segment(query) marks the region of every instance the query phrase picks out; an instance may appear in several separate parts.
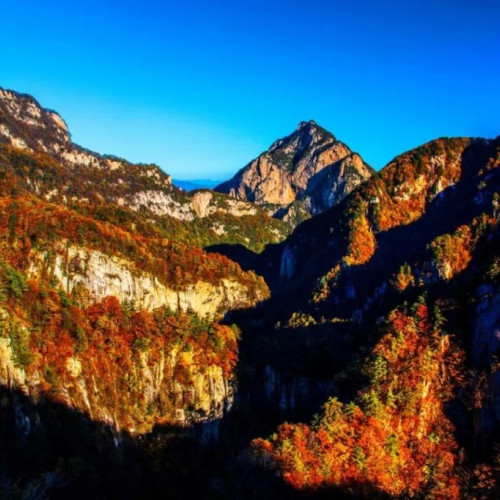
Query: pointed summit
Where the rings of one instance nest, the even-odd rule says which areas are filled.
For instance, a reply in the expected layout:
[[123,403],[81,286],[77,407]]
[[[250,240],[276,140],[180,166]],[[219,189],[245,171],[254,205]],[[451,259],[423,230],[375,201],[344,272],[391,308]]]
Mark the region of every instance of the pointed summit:
[[307,148],[311,145],[329,139],[335,140],[335,136],[318,125],[312,120],[300,122],[295,130],[289,135],[283,138],[276,140],[271,146],[268,151],[269,152],[285,147],[289,144],[295,144],[297,150],[303,150]]
[[306,121],[301,121],[298,126],[297,129],[302,129],[308,127],[310,128],[317,127],[317,124],[313,119]]
[[373,170],[356,154],[313,120],[300,122],[296,130],[289,135],[274,142],[269,149],[242,169],[230,180],[218,186],[216,190],[230,195],[238,199],[252,201],[261,204],[271,204],[276,206],[275,216],[286,217],[290,215],[290,206],[294,204],[294,213],[300,203],[301,218],[316,214],[337,203],[359,184],[371,176]]

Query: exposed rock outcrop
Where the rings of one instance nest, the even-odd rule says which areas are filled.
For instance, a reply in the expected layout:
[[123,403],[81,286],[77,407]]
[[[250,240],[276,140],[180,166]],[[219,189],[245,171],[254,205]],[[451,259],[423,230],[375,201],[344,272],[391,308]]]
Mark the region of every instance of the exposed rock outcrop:
[[[100,376],[94,363],[88,363],[83,355],[77,353],[65,359],[62,367],[55,374],[47,364],[44,369],[32,368],[26,369],[20,365],[15,353],[11,338],[5,336],[7,332],[0,327],[0,386],[20,391],[34,401],[42,399],[47,389],[48,373],[52,384],[51,395],[66,406],[86,413],[92,420],[106,424],[117,430],[126,430],[132,433],[142,433],[150,431],[155,424],[172,424],[185,426],[221,418],[226,410],[232,405],[234,394],[234,379],[232,373],[226,373],[221,366],[213,363],[207,365],[196,360],[201,354],[198,349],[185,352],[179,346],[153,354],[145,352],[139,353],[132,367],[127,366],[125,373],[113,366],[113,380],[106,380],[107,373]],[[109,394],[109,382],[117,388],[113,394]],[[24,326],[18,327],[25,330],[24,334],[29,338],[29,333]],[[0,309],[1,314],[6,315],[5,311]],[[25,425],[32,427],[29,421]]]
[[[183,221],[191,221],[208,217],[232,217],[232,226],[240,226],[238,219],[243,216],[260,216],[260,225],[265,224],[266,211],[248,201],[231,199],[219,193],[203,190],[189,193],[172,185],[170,176],[156,165],[133,164],[123,159],[90,151],[72,142],[68,127],[62,118],[55,112],[44,108],[31,96],[0,88],[0,143],[8,144],[38,158],[41,163],[51,163],[38,170],[33,165],[28,175],[23,170],[20,182],[21,186],[46,200],[67,205],[78,203],[111,203],[142,214],[146,214],[153,219],[167,217]],[[267,233],[270,242],[275,242],[284,237],[285,229],[276,235],[272,229],[275,225],[273,220]],[[211,230],[220,236],[225,232],[215,220],[212,225],[207,224],[203,226],[206,231]]]
[[230,180],[218,186],[217,190],[241,200],[253,201],[259,204],[272,204],[276,217],[295,219],[297,210],[293,202],[300,202],[308,215],[319,213],[339,202],[357,186],[372,175],[373,171],[358,155],[313,121],[300,123],[296,131],[284,138],[277,141],[265,152],[241,170]]
[[187,284],[180,287],[165,283],[150,273],[139,270],[131,262],[116,256],[110,256],[96,250],[66,244],[62,241],[54,252],[33,252],[30,256],[30,274],[35,278],[41,275],[43,269],[58,280],[64,292],[83,294],[86,302],[90,303],[99,301],[108,296],[115,296],[122,302],[128,304],[136,310],[151,310],[164,306],[172,311],[195,312],[199,317],[212,318],[222,318],[229,310],[248,307],[267,297],[258,288],[252,289],[237,281],[227,278],[215,283],[200,280],[192,284]]

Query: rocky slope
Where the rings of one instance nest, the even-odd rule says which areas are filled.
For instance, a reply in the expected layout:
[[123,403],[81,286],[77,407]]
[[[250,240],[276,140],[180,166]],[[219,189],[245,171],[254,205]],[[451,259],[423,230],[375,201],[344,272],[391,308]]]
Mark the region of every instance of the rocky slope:
[[271,209],[277,217],[292,221],[297,221],[308,216],[317,214],[338,203],[357,186],[370,177],[374,173],[358,154],[354,153],[344,144],[313,121],[300,123],[297,129],[290,135],[277,141],[265,152],[242,169],[230,180],[219,185],[216,189],[237,199],[251,201],[264,205],[272,205]]
[[152,309],[165,306],[172,310],[190,310],[203,317],[220,318],[233,309],[250,306],[267,297],[268,291],[264,281],[250,272],[244,273],[236,264],[217,254],[211,254],[163,239],[141,237],[112,225],[85,217],[65,208],[29,197],[0,198],[0,247],[2,251],[2,258],[16,269],[37,279],[42,278],[54,281],[66,292],[79,295],[87,303],[98,301],[109,295],[115,296],[135,309]]
[[[422,255],[434,239],[447,232],[453,232],[463,223],[472,224],[474,218],[483,213],[492,214],[496,202],[495,193],[498,183],[499,139],[491,140],[458,138],[436,140],[396,158],[340,204],[298,227],[285,243],[268,248],[267,255],[262,255],[261,269],[268,268],[268,281],[285,283],[305,279],[317,285],[321,279],[321,286],[314,288],[317,294],[321,287],[330,294],[341,281],[344,292],[351,287],[340,278],[344,275],[358,273],[370,268],[370,277],[377,277],[377,266],[384,265],[378,274],[398,268],[411,256]],[[275,266],[265,266],[266,261],[276,260]],[[359,297],[354,293],[351,300],[356,301]],[[318,295],[317,303],[324,300]]]
[[171,221],[179,218],[179,223],[211,219],[220,234],[226,233],[219,220],[242,227],[255,217],[269,220],[273,229],[276,223],[248,203],[227,199],[218,193],[199,191],[190,196],[171,186],[170,178],[154,165],[133,165],[121,159],[102,156],[72,144],[65,122],[54,112],[44,109],[31,97],[0,89],[0,383],[37,401],[54,400],[116,430],[145,433],[157,424],[187,425],[220,419],[231,404],[234,391],[234,367],[238,352],[236,331],[215,322],[234,309],[251,307],[268,297],[266,282],[220,255],[208,254],[200,249],[166,237],[178,229]]
[[[0,383],[11,391],[19,391],[35,402],[55,401],[113,429],[136,433],[149,432],[155,424],[188,425],[220,419],[232,402],[235,385],[233,370],[238,356],[237,331],[215,323],[233,309],[250,307],[269,296],[264,280],[246,272],[228,259],[161,238],[146,238],[105,222],[81,215],[65,207],[44,201],[14,187],[7,175],[0,181]],[[21,415],[23,421],[35,423]]]
[[[284,237],[286,230],[285,226],[270,218],[256,205],[240,200],[229,199],[223,195],[205,190],[189,193],[172,185],[171,178],[155,165],[132,164],[121,158],[100,155],[73,143],[66,123],[56,112],[45,109],[31,96],[0,88],[0,151],[6,164],[14,169],[22,186],[38,196],[50,201],[75,207],[82,204],[101,205],[111,205],[122,211],[131,211],[145,219],[153,222],[170,236],[176,233],[192,244],[230,243],[237,242],[260,250],[265,243],[278,241]],[[192,232],[201,235],[193,241],[181,231],[177,231],[180,222],[187,222]],[[258,235],[248,234],[242,237],[243,229],[257,222],[262,227]]]
[[[76,150],[64,157],[65,126],[55,114],[37,107],[29,97],[3,95],[0,151],[0,406],[0,489],[18,493],[56,477],[62,498],[83,491],[92,482],[95,497],[170,497],[173,489],[190,498],[295,498],[297,490],[329,496],[388,497],[499,498],[500,368],[498,363],[500,316],[500,139],[438,139],[399,156],[377,174],[353,187],[343,178],[363,168],[362,160],[313,123],[305,124],[240,173],[249,190],[232,186],[234,196],[250,197],[291,223],[318,210],[319,214],[299,225],[284,243],[269,246],[259,255],[240,248],[233,254],[267,279],[272,295],[261,278],[216,253],[211,254],[165,236],[195,228],[207,235],[205,221],[229,227],[231,214],[212,209],[229,203],[227,196],[208,191],[196,192],[178,220],[161,213],[167,205],[163,195],[137,194],[157,190],[162,178],[154,168],[128,165],[114,169],[96,154],[87,166]],[[238,216],[240,232],[253,231],[262,212]],[[75,171],[82,175],[84,189],[70,180]],[[238,327],[217,323],[222,318],[236,322]],[[243,211],[249,201],[232,199]],[[119,203],[120,196],[133,205],[132,210]],[[175,193],[165,180],[163,194]],[[216,446],[206,448],[208,434]]]

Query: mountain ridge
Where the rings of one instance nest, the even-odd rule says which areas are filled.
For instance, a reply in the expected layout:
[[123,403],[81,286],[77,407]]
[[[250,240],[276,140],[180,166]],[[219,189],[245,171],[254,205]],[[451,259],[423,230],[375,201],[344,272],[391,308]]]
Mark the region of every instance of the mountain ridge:
[[[253,204],[228,198],[222,194],[207,190],[189,193],[172,185],[172,178],[155,164],[134,164],[117,157],[93,152],[73,143],[66,124],[56,113],[45,109],[31,96],[0,89],[0,149],[10,166],[14,166],[20,179],[20,184],[27,190],[50,201],[61,203],[79,210],[86,204],[112,206],[114,210],[130,212],[129,218],[141,218],[141,224],[149,223],[162,230],[167,237],[185,238],[186,242],[201,246],[209,244],[227,242],[241,243],[255,249],[261,249],[266,243],[282,239],[289,232],[285,224],[270,218],[265,211]],[[242,229],[251,226],[259,228],[253,232]],[[190,231],[180,228],[184,222]]]

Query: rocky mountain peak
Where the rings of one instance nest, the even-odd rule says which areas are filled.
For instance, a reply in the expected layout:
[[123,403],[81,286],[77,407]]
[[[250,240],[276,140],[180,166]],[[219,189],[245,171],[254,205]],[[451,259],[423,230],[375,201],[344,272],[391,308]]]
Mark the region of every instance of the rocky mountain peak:
[[32,96],[0,88],[0,135],[5,137],[15,146],[23,149],[51,151],[58,150],[71,143],[70,135],[67,125],[60,115],[54,111],[42,107]]
[[318,126],[317,122],[311,119],[307,121],[301,121],[298,125],[296,129],[297,132],[311,134],[309,135],[314,135],[320,133],[325,133],[329,135],[333,135],[327,131],[319,125]]
[[298,126],[299,129],[306,127],[317,127],[317,124],[313,119],[306,121],[301,121]]
[[268,152],[271,153],[278,150],[293,150],[299,153],[316,144],[324,142],[335,142],[336,140],[332,134],[316,124],[316,122],[312,120],[300,122],[294,132],[283,138],[276,140],[270,147]]
[[[109,217],[116,222],[115,215],[127,210],[129,228],[141,227],[156,234],[159,228],[153,225],[160,223],[163,236],[182,240],[199,246],[237,241],[254,249],[261,248],[264,244],[281,240],[289,232],[286,224],[271,218],[263,209],[248,201],[230,199],[226,196],[206,190],[188,193],[172,185],[171,177],[155,164],[134,164],[116,156],[104,155],[89,150],[72,142],[66,123],[59,114],[43,107],[32,96],[0,88],[0,166],[9,165],[11,179],[15,179],[17,187],[47,201],[73,207],[77,205],[94,207],[102,204],[106,205],[106,215],[101,209],[101,216]],[[251,219],[257,220],[266,227],[248,237],[243,229]],[[181,231],[177,228],[181,220],[191,228]],[[31,166],[28,174],[25,168],[26,164]]]
[[[312,120],[300,122],[296,130],[289,135],[274,142],[271,147],[241,170],[230,180],[220,185],[216,189],[238,199],[264,204],[278,205],[274,213],[279,218],[299,219],[320,212],[336,203],[372,174],[373,170],[356,154],[357,161],[349,161],[350,168],[339,168],[339,163],[350,157],[354,154],[348,146],[337,140],[335,136]],[[316,200],[321,200],[318,206]]]

